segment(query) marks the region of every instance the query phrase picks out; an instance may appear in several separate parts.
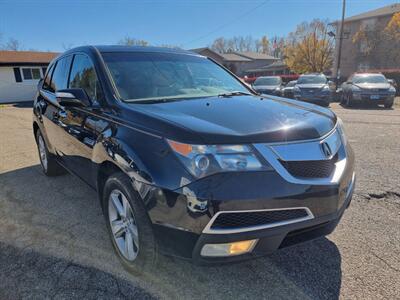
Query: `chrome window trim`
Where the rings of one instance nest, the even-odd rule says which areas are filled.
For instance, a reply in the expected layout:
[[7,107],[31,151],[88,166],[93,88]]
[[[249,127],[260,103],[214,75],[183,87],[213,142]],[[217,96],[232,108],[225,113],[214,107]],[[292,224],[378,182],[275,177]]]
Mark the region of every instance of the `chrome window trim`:
[[[314,216],[311,211],[308,207],[290,207],[286,208],[263,209],[255,210],[219,211],[211,219],[201,233],[208,234],[230,234],[246,232],[277,227],[286,225],[305,221],[310,220],[314,218]],[[263,225],[252,226],[232,229],[212,229],[211,227],[213,223],[219,215],[224,214],[235,213],[239,213],[267,211],[289,210],[293,210],[296,209],[302,209],[307,212],[307,216],[305,217],[293,219],[285,221],[281,221]]]

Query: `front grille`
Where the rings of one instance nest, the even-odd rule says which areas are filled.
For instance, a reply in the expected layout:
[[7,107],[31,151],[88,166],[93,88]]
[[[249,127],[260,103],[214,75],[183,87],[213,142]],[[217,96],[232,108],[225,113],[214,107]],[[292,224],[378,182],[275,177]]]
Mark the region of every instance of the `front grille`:
[[338,158],[338,153],[332,159],[328,160],[321,160],[299,161],[284,161],[280,160],[281,163],[290,174],[295,177],[306,178],[325,178],[330,176],[333,172],[335,168],[335,164]]
[[303,208],[298,208],[294,209],[271,210],[261,211],[237,212],[224,212],[218,215],[212,224],[210,228],[215,230],[222,229],[233,229],[267,225],[269,225],[280,222],[292,221],[298,219],[304,218],[309,216],[307,210]]

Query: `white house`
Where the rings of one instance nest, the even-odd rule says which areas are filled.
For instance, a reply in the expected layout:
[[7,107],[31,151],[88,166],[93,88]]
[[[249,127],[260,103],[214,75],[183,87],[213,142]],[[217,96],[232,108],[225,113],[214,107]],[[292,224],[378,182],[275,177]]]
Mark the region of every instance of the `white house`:
[[32,101],[34,97],[38,80],[44,76],[47,66],[52,59],[56,57],[59,53],[49,52],[19,51],[0,51],[0,103],[8,103],[15,102]]

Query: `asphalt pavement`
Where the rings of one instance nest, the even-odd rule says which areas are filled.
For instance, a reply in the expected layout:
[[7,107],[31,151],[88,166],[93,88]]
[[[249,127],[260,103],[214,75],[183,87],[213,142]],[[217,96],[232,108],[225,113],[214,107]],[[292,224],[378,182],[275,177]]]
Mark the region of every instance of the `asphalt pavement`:
[[176,258],[161,256],[157,271],[144,274],[129,274],[124,270],[113,252],[95,192],[78,179],[70,175],[48,178],[42,175],[31,129],[31,108],[11,105],[0,106],[0,299],[55,299],[86,298],[149,299],[153,298],[176,299],[400,299],[400,108],[389,110],[374,108],[345,109],[337,104],[332,104],[332,109],[343,119],[348,138],[356,153],[357,184],[353,201],[335,232],[327,237],[284,249],[261,259],[230,265],[207,267],[200,267]]

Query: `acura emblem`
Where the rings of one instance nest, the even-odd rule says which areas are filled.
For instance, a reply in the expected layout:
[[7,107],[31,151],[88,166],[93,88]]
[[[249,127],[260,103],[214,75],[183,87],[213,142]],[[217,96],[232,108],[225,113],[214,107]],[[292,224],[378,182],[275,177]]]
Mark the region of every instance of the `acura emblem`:
[[332,155],[332,151],[328,143],[327,142],[323,142],[321,145],[322,151],[327,158],[330,158]]

